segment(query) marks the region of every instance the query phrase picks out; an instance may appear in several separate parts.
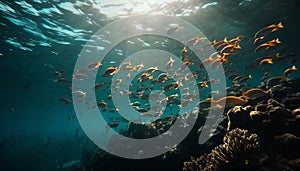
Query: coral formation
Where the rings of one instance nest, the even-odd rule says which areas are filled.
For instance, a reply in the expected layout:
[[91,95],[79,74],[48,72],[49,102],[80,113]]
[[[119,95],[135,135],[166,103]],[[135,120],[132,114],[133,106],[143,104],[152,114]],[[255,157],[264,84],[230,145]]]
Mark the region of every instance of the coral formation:
[[190,162],[185,162],[183,169],[185,171],[208,170],[206,171],[240,169],[244,167],[248,164],[249,159],[253,153],[258,151],[260,147],[260,141],[257,135],[249,133],[249,131],[237,128],[225,134],[223,141],[224,143],[214,148],[211,153],[202,156],[198,158],[192,158]]

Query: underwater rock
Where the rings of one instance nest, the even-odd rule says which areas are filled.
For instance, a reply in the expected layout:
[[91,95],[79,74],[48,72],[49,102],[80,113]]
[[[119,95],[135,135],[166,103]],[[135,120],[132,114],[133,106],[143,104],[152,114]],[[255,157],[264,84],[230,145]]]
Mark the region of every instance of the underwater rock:
[[300,107],[300,95],[297,97],[287,97],[283,99],[282,100],[281,102],[287,107],[292,110],[296,109],[296,108]]
[[277,156],[279,154],[289,159],[293,159],[299,156],[300,146],[300,137],[298,137],[294,135],[289,133],[285,133],[285,134],[275,136],[274,142],[272,146],[273,152],[276,152]]
[[249,114],[253,122],[254,121],[259,122],[264,118],[262,117],[266,114],[265,113],[260,111],[254,110],[255,111],[250,111],[250,113]]
[[271,98],[271,100],[270,98],[267,102],[267,109],[268,111],[272,109],[273,107],[280,106],[278,107],[283,107],[285,106],[276,100]]
[[277,107],[279,106],[271,108],[271,109],[268,113],[270,119],[270,123],[268,125],[273,131],[274,134],[281,134],[285,132],[286,130],[286,129],[282,127],[285,126],[287,122],[286,123],[286,119],[292,118],[292,116],[290,112],[287,109],[280,107]]
[[255,106],[255,109],[256,111],[265,112],[267,108],[267,105],[265,104],[259,104]]
[[289,166],[290,164],[292,168],[293,166],[294,170],[300,170],[300,158],[296,158],[296,159],[289,161]]
[[289,94],[292,93],[293,90],[285,84],[281,84],[274,86],[268,89],[268,91],[272,98],[276,97],[275,98],[282,96],[283,97],[284,97]]
[[227,112],[228,122],[227,130],[231,130],[235,128],[249,129],[251,126],[251,121],[250,112],[249,110],[250,106],[243,107],[241,106],[236,106],[232,108]]

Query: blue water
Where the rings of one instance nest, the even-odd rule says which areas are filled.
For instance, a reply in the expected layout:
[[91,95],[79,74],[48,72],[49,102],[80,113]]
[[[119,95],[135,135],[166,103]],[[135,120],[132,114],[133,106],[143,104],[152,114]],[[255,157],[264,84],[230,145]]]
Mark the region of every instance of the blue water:
[[[246,37],[240,42],[242,48],[224,64],[225,72],[231,67],[237,75],[246,75],[251,74],[252,78],[244,84],[249,88],[261,85],[260,79],[266,71],[270,71],[270,77],[281,75],[284,70],[293,65],[300,67],[298,47],[300,38],[299,32],[300,24],[297,19],[300,5],[298,0],[286,1],[282,0],[270,1],[248,0],[234,0],[230,1],[218,0],[213,1],[205,0],[158,1],[134,0],[130,1],[122,0],[107,1],[109,0],[67,1],[26,0],[16,1],[2,0],[0,4],[0,34],[1,38],[0,47],[0,87],[1,95],[0,126],[1,130],[0,139],[0,170],[57,170],[62,163],[81,160],[82,155],[85,151],[98,149],[94,143],[90,141],[82,130],[77,119],[72,104],[66,104],[59,99],[65,97],[71,98],[71,90],[68,88],[71,84],[74,66],[81,50],[94,33],[113,21],[130,16],[149,13],[162,14],[179,17],[189,22],[201,30],[210,41],[234,38],[240,34]],[[116,66],[128,55],[141,50],[154,48],[166,50],[175,54],[180,54],[182,46],[171,40],[165,41],[165,38],[141,36],[126,41],[134,42],[133,46],[119,45],[105,58],[105,64],[99,72],[103,72],[109,65]],[[260,29],[271,24],[281,22],[286,27],[269,35],[269,39],[279,37],[282,43],[275,47],[254,53],[253,36]],[[270,65],[263,65],[253,68],[246,68],[246,66],[254,64],[256,59],[276,53],[282,52],[286,56]],[[60,71],[63,77],[67,78],[69,82],[54,82],[59,76],[55,75],[54,71]],[[210,97],[207,89],[201,90],[202,98]],[[115,130],[126,129],[126,122],[120,121],[121,126]],[[288,76],[291,78],[299,76],[299,70]],[[99,99],[110,94],[99,92]],[[227,86],[231,87],[232,80],[227,80]],[[228,71],[228,76],[233,73]],[[197,81],[201,81],[200,76]]]

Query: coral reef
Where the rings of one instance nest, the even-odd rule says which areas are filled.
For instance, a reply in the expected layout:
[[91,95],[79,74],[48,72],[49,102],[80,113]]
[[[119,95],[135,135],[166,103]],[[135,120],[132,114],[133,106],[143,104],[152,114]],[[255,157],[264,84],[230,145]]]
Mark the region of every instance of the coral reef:
[[[207,170],[205,171],[228,170],[259,170],[263,171],[270,170],[286,170],[291,171],[300,170],[300,154],[299,156],[300,147],[300,77],[280,84],[269,87],[267,96],[254,99],[249,99],[247,103],[242,106],[235,106],[229,109],[226,114],[227,118],[222,122],[223,126],[227,128],[227,132],[223,139],[223,143],[213,148],[211,153],[204,154],[197,158],[192,157],[190,161],[183,163],[183,170],[198,171]],[[221,131],[217,131],[216,136],[222,135]],[[259,146],[260,144],[260,150],[257,150]],[[262,88],[265,88],[263,84]]]
[[190,161],[184,163],[183,171],[208,170],[212,171],[219,170],[234,170],[238,169],[240,170],[245,167],[248,163],[249,159],[253,154],[259,150],[260,145],[260,141],[257,135],[249,133],[249,131],[237,128],[225,134],[223,141],[224,143],[214,148],[211,153],[202,156],[196,159],[194,158]]

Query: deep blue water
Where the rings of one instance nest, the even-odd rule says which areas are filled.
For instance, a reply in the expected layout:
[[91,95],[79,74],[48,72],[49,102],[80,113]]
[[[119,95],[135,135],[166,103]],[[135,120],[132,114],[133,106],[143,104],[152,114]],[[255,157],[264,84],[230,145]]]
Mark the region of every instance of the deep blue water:
[[[60,164],[80,160],[84,151],[98,148],[87,137],[80,127],[72,104],[66,104],[60,100],[63,96],[71,99],[71,90],[67,88],[71,86],[73,70],[80,51],[87,42],[97,31],[115,20],[130,16],[147,13],[156,13],[179,17],[189,22],[201,30],[210,41],[217,40],[230,39],[240,35],[246,36],[239,44],[243,47],[223,65],[225,69],[235,69],[234,73],[241,75],[251,74],[252,78],[243,84],[250,88],[261,85],[261,78],[266,71],[270,71],[270,77],[281,75],[284,70],[293,65],[300,67],[299,52],[299,32],[300,24],[297,19],[300,5],[297,0],[286,1],[282,0],[270,1],[248,0],[235,0],[229,1],[221,0],[211,1],[207,0],[165,1],[148,1],[137,0],[127,1],[105,1],[97,0],[79,1],[37,0],[7,1],[0,1],[0,34],[1,38],[0,49],[0,87],[1,95],[0,126],[1,130],[0,139],[0,170],[56,170]],[[153,48],[166,50],[179,55],[183,47],[172,40],[165,41],[166,48],[162,44],[165,38],[141,36],[127,40],[135,44],[133,45],[120,44],[108,54],[102,67],[101,73],[110,65],[115,65],[128,55],[141,50]],[[254,51],[255,47],[252,42],[254,34],[260,29],[273,23],[276,24],[280,22],[284,23],[284,28],[268,35],[268,39],[279,37],[282,43],[267,50]],[[245,67],[255,63],[256,59],[276,53],[277,52],[283,53],[284,57],[270,65],[260,65],[253,68]],[[55,75],[55,71],[61,71],[61,77],[67,78],[69,82],[54,82],[60,77]],[[100,99],[108,94],[99,90],[97,95]],[[299,71],[295,71],[288,76],[291,78],[299,76]],[[207,90],[200,90],[204,98],[209,97]],[[232,81],[228,79],[227,84],[230,88]]]

